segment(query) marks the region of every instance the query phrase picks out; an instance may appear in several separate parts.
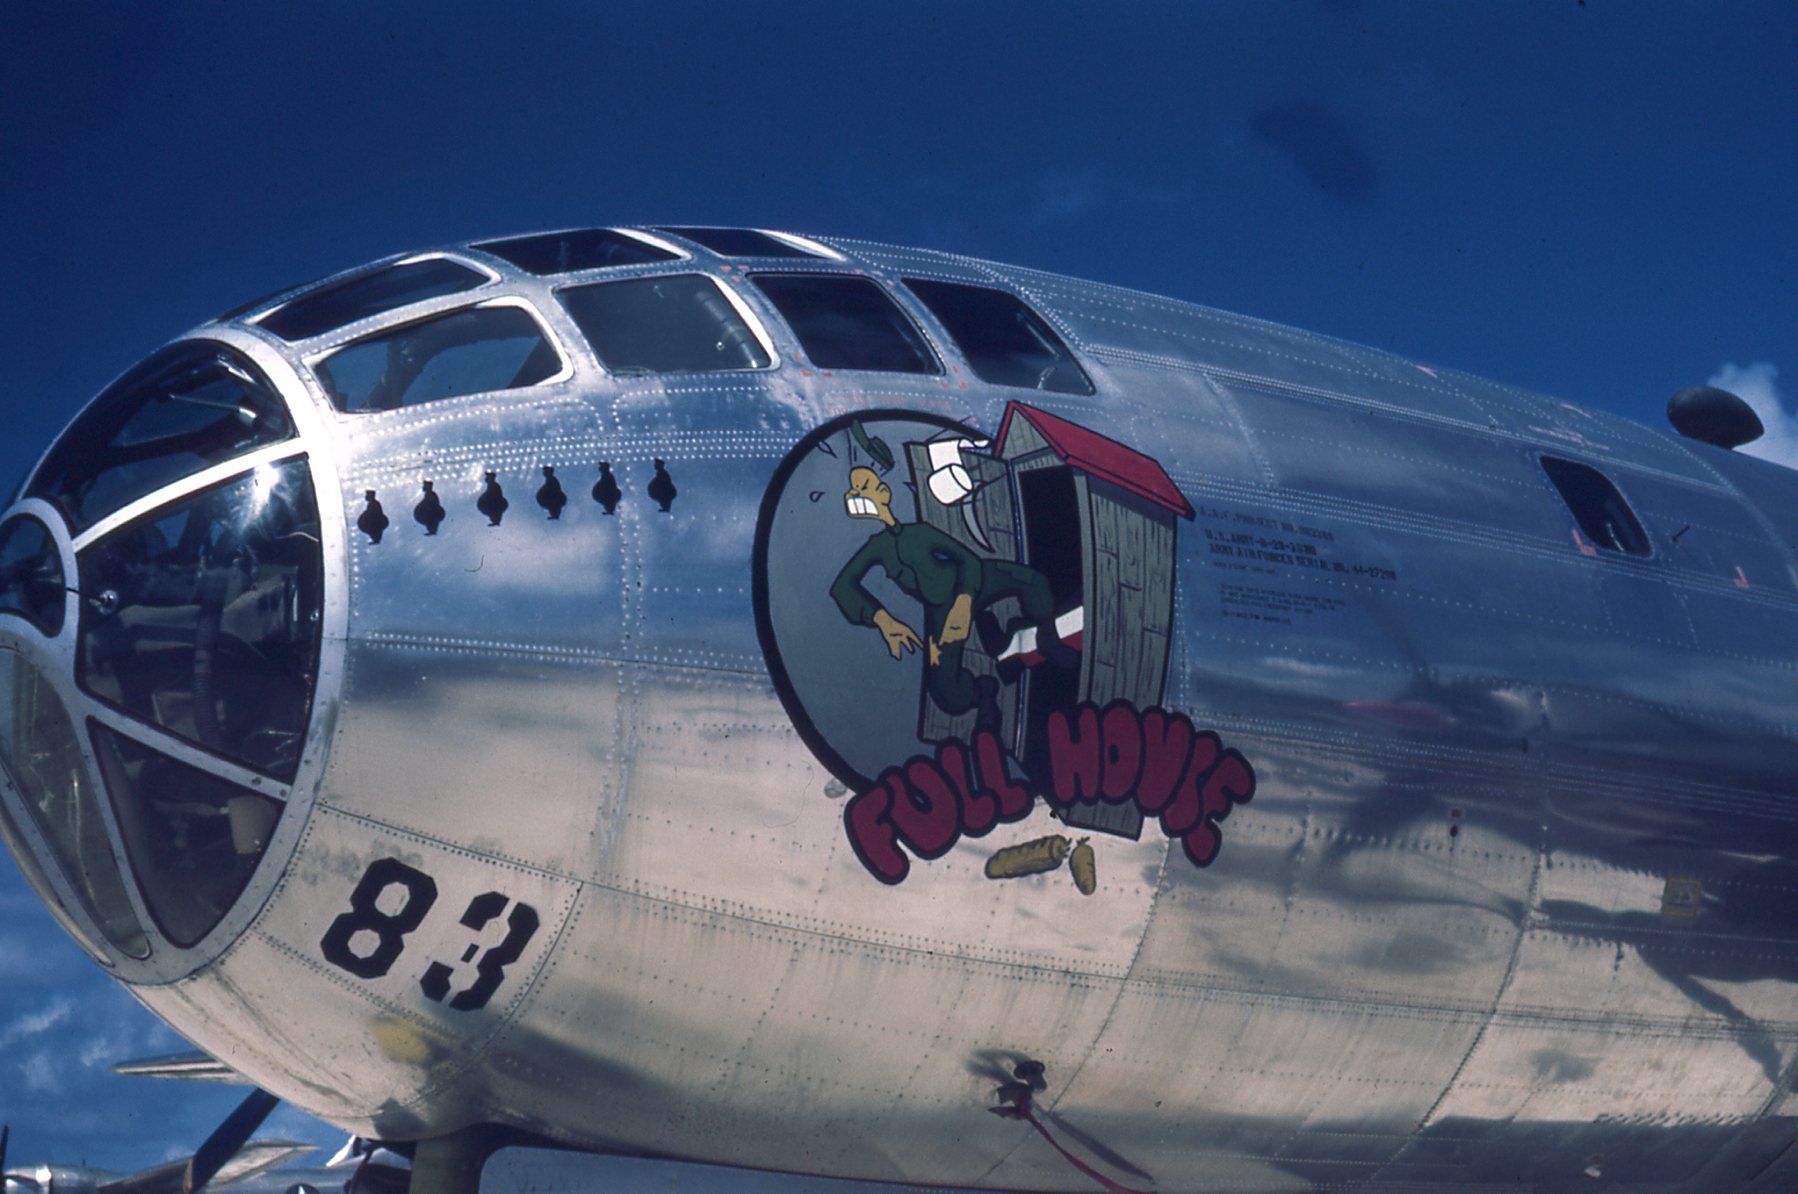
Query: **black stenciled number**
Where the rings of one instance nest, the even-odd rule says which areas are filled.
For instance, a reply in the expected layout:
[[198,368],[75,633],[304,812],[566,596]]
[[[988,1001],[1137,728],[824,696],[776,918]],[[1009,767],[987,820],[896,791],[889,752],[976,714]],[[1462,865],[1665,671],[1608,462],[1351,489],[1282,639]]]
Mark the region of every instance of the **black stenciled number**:
[[[403,950],[405,937],[419,926],[437,899],[437,887],[431,877],[391,856],[371,863],[350,896],[350,911],[338,916],[319,943],[325,960],[361,978],[371,979],[386,975]],[[377,904],[383,894],[394,885],[405,888],[405,903],[394,913],[383,912]],[[372,953],[360,957],[352,948],[353,937],[364,931],[376,934],[379,943]]]
[[[520,902],[514,904],[507,920],[508,932],[500,943],[487,950],[476,967],[476,982],[450,999],[449,1007],[460,1012],[485,1007],[505,977],[505,968],[518,959],[540,925],[540,916],[532,906]],[[463,925],[478,932],[486,927],[512,901],[499,892],[488,892],[474,897],[460,920]],[[420,980],[420,986],[427,998],[440,1003],[448,993],[452,967],[434,961]],[[473,958],[475,946],[470,946],[462,961]]]

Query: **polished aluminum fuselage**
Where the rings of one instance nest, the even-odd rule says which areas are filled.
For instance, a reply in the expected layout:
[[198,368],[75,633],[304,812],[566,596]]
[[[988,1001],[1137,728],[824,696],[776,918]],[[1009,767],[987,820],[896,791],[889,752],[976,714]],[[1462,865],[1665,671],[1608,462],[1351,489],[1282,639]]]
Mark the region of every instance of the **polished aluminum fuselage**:
[[[145,972],[137,996],[195,1042],[275,1092],[360,1134],[405,1140],[495,1122],[571,1145],[875,1179],[1038,1189],[1087,1186],[1027,1125],[987,1114],[994,1086],[1019,1057],[1044,1063],[1046,1119],[1127,1183],[1171,1190],[1436,1182],[1792,1182],[1798,1005],[1798,474],[1558,401],[1302,332],[1106,286],[919,251],[830,240],[845,259],[815,268],[1012,286],[1057,327],[1096,384],[1092,398],[988,387],[960,368],[942,377],[810,370],[775,312],[743,288],[771,334],[780,368],[691,378],[606,376],[539,280],[467,252],[543,315],[573,366],[569,376],[531,390],[359,416],[333,413],[305,362],[416,307],[293,347],[241,322],[200,329],[249,353],[298,407],[323,509],[331,587],[313,741],[275,841],[218,956],[187,975]],[[995,882],[981,872],[992,850],[1056,832],[1044,810],[882,885],[845,840],[844,791],[799,737],[771,682],[751,603],[757,512],[776,465],[810,429],[849,411],[903,409],[960,418],[989,434],[1018,399],[1154,454],[1196,512],[1179,530],[1172,648],[1162,700],[1251,759],[1259,787],[1229,818],[1217,861],[1199,870],[1163,835],[1095,836],[1098,890],[1085,897],[1062,874]],[[371,861],[392,857],[433,877],[446,913],[490,889],[539,910],[543,922],[487,1007],[460,1012],[420,994],[420,970],[503,933],[428,920],[388,974],[363,980],[321,960],[319,945]],[[1545,453],[1600,468],[1637,511],[1653,547],[1645,558],[1592,548],[1542,471]],[[429,537],[407,517],[423,479],[433,479],[449,518]],[[571,507],[552,522],[530,500],[547,464],[565,481]],[[378,544],[354,527],[366,490],[377,491],[396,524]],[[514,503],[496,528],[474,506],[490,471]],[[586,495],[605,460],[625,493],[612,517]],[[680,486],[668,513],[644,493],[656,459]],[[899,293],[951,367],[958,357],[927,312]],[[677,268],[735,278],[722,261],[699,253]]]

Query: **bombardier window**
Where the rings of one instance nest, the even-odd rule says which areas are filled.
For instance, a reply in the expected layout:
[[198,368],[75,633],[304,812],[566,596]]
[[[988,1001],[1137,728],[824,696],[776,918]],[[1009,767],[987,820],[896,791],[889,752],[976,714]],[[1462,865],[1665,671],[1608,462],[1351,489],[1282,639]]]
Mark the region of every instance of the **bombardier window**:
[[904,283],[943,325],[982,382],[1089,396],[1096,390],[1068,348],[1043,318],[1012,293],[992,288],[930,280],[906,278]]
[[[47,844],[57,868],[102,934],[125,954],[141,958],[150,952],[112,853],[98,798],[84,772],[74,723],[50,683],[14,651],[0,650],[0,764],[17,788],[30,817]],[[21,862],[32,857],[30,850],[14,850]]]
[[188,341],[161,350],[109,387],[81,413],[48,454],[25,493],[59,506],[77,533],[136,499],[204,468],[294,436],[293,426],[283,401],[259,370],[239,351],[212,341]]
[[532,314],[517,306],[487,306],[441,314],[368,336],[333,352],[313,366],[332,403],[341,411],[356,413],[388,411],[454,397],[526,387],[542,382],[562,371],[562,359]]
[[530,273],[542,276],[598,268],[647,264],[680,259],[677,254],[611,229],[580,229],[477,243],[471,247],[497,256]]
[[1540,463],[1570,510],[1583,534],[1598,547],[1636,556],[1646,556],[1652,553],[1647,536],[1622,495],[1602,473],[1588,466],[1559,458],[1543,456]]
[[869,279],[847,274],[815,274],[761,273],[750,277],[786,319],[812,363],[820,368],[915,373],[941,373],[935,356],[914,324],[882,288]]
[[441,257],[382,267],[350,277],[298,297],[255,321],[260,327],[290,342],[310,338],[368,317],[428,299],[460,293],[479,287],[491,279],[484,273]]
[[102,539],[77,557],[83,593],[88,595],[77,641],[77,682],[92,696],[188,741],[259,772],[290,781],[298,766],[317,672],[320,645],[323,572],[318,513],[304,458],[264,467],[175,503]]
[[668,226],[660,230],[676,234],[701,245],[720,255],[736,257],[817,258],[817,254],[764,232],[752,229],[680,226]]
[[623,375],[734,370],[766,368],[773,364],[771,355],[717,282],[703,275],[681,274],[570,287],[558,291],[558,296],[586,338],[600,362],[610,373]]
[[152,917],[169,941],[183,948],[196,944],[218,923],[245,888],[267,845],[282,808],[281,804],[172,758],[96,722],[89,722],[93,743],[133,873]]
[[63,627],[66,589],[59,553],[46,527],[34,518],[18,517],[0,527],[0,613],[12,613],[26,618],[47,635],[58,635]]

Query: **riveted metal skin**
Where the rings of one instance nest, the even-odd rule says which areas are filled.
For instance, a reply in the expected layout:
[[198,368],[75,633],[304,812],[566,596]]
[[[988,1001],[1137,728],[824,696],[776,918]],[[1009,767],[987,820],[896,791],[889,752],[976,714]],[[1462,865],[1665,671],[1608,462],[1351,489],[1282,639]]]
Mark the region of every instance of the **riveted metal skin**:
[[[542,278],[466,246],[437,250],[494,280],[291,344],[256,327],[265,307],[193,331],[248,353],[290,403],[318,494],[327,574],[323,653],[304,759],[255,878],[214,931],[190,950],[157,939],[147,960],[112,952],[64,890],[61,913],[142,1001],[195,1043],[268,1089],[361,1135],[404,1141],[495,1123],[573,1146],[859,1178],[1013,1189],[1089,1188],[1025,1123],[986,1114],[994,1088],[1029,1058],[1047,1081],[1036,1105],[1123,1183],[1172,1190],[1617,1185],[1785,1189],[1798,1180],[1798,815],[1798,474],[1532,393],[1283,327],[1131,291],[926,251],[819,237],[835,257],[748,267],[863,274],[885,285],[945,365],[940,375],[817,370],[738,261],[665,235],[683,259]],[[1017,402],[1152,456],[1181,495],[1162,705],[1242,754],[1256,781],[1203,868],[1151,824],[1136,837],[1057,826],[1043,805],[881,883],[845,834],[847,788],[800,733],[773,679],[755,611],[759,516],[773,476],[809,433],[855,412],[908,412],[992,438]],[[534,311],[564,361],[545,383],[375,413],[335,411],[310,366],[370,332],[495,299]],[[679,273],[713,276],[774,352],[773,368],[613,377],[595,359],[553,292],[573,282]],[[1055,328],[1093,383],[1091,396],[986,385],[902,276],[1011,289]],[[1640,557],[1591,544],[1540,466],[1545,455],[1599,469],[1635,511],[1652,549]],[[59,640],[0,616],[0,644],[38,662],[78,711],[70,637],[83,611],[74,595]],[[1089,843],[1079,885],[1063,870],[988,878],[989,857],[1051,834]],[[533,500],[548,467],[569,500],[554,520]],[[377,543],[356,526],[371,490],[390,520]],[[428,480],[442,508],[431,534],[412,514]],[[497,526],[480,505],[491,475],[509,502]],[[604,462],[617,485],[614,514],[592,496]],[[647,490],[663,470],[679,492],[667,505]]]

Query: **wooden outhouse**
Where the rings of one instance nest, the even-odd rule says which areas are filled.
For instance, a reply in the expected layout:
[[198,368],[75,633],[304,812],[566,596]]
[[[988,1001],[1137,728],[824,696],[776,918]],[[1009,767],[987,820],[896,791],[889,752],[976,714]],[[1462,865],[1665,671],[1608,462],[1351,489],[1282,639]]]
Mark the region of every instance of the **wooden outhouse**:
[[[959,453],[974,492],[950,505],[938,499],[947,487],[930,484],[931,472],[941,467],[925,443],[907,445],[921,517],[985,557],[1019,561],[1039,571],[1050,583],[1064,642],[1079,645],[1079,668],[1036,665],[1003,694],[1004,735],[1027,767],[1044,759],[1046,718],[1057,708],[1070,712],[1083,702],[1104,706],[1120,700],[1144,710],[1162,700],[1171,645],[1177,518],[1193,518],[1193,509],[1159,463],[1147,455],[1047,411],[1013,402],[989,447]],[[1135,806],[1091,803],[1067,809],[1062,818],[1072,826],[1137,837],[1143,820]],[[974,716],[948,717],[924,695],[919,734],[927,742],[968,736]],[[978,674],[991,674],[998,665],[978,643],[970,642],[963,664]],[[1016,618],[1016,602],[1005,602],[995,613]]]

